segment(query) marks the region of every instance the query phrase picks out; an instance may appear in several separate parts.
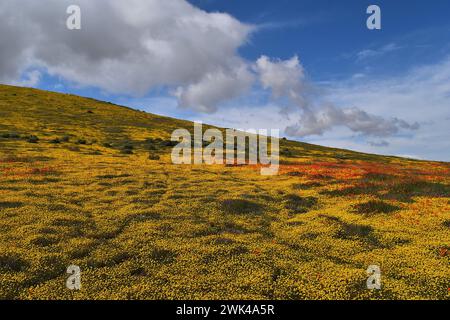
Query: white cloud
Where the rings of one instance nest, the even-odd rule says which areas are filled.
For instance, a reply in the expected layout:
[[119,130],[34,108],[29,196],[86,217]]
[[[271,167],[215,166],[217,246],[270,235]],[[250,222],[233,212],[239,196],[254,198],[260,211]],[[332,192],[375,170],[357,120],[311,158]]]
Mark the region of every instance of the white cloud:
[[33,71],[26,72],[24,75],[23,79],[19,80],[20,81],[15,81],[11,83],[13,85],[25,87],[33,87],[37,86],[41,79],[41,74],[42,73],[37,70],[31,70]]
[[[328,101],[323,100],[320,93],[306,78],[304,69],[296,56],[286,61],[278,60],[272,61],[268,58],[264,56],[257,60],[255,69],[259,74],[261,83],[264,89],[271,89],[274,98],[287,97],[290,101],[301,113],[301,117],[298,123],[286,127],[286,132],[289,136],[299,138],[314,135],[321,135],[335,127],[340,126],[344,126],[352,131],[366,136],[385,137],[397,134],[401,129],[416,130],[420,126],[416,123],[410,124],[403,120],[397,118],[387,119],[377,115],[369,113],[357,107],[351,107],[339,108]],[[288,110],[289,114],[296,111],[291,106]]]
[[[414,68],[401,76],[372,79],[367,76],[364,81],[352,79],[328,85],[325,98],[332,101],[338,106],[356,105],[363,106],[365,111],[369,113],[387,114],[394,118],[400,118],[410,123],[420,122],[420,127],[411,134],[397,134],[384,140],[390,144],[382,147],[383,153],[394,155],[405,154],[413,155],[417,158],[450,161],[450,152],[449,125],[447,119],[450,115],[450,57],[438,63]],[[339,134],[331,133],[324,135],[323,139],[316,139],[316,143],[326,143],[332,136],[334,141],[342,141],[339,145],[350,147],[349,136],[345,133]],[[371,144],[369,139],[369,144],[364,146],[363,142],[359,144],[351,144],[352,149],[367,152],[379,152],[380,146]]]
[[449,106],[450,98],[450,57],[440,62],[435,64],[415,68],[401,76],[372,79],[368,77],[361,81],[348,80],[328,85],[326,93],[326,98],[339,106],[352,105],[363,105],[365,111],[383,114],[388,114],[394,117],[404,119],[411,122],[419,121],[424,125],[437,121],[440,123],[450,114]]
[[248,92],[254,80],[253,74],[250,73],[246,65],[243,64],[230,71],[219,70],[213,73],[206,74],[199,82],[183,87],[178,87],[174,94],[178,98],[180,107],[195,109],[196,111],[209,113],[217,110],[216,106],[221,102]]
[[216,125],[222,127],[232,128],[244,130],[253,129],[277,129],[283,132],[285,126],[291,122],[285,120],[283,115],[279,113],[279,106],[272,104],[267,104],[255,106],[255,105],[240,104],[238,105],[231,105],[227,107],[226,113],[201,114],[189,117],[190,120],[200,120],[206,123]]
[[327,131],[337,126],[344,126],[356,133],[362,134],[366,136],[381,137],[387,137],[398,133],[401,129],[416,130],[420,127],[418,123],[410,124],[403,120],[395,118],[388,120],[380,116],[370,114],[358,108],[339,108],[330,104],[322,107],[319,111],[315,113],[309,110],[305,110],[301,119],[298,124],[286,128],[287,134],[291,136],[302,137],[313,135],[322,135]]
[[[77,84],[96,86],[111,93],[143,95],[153,88],[159,86],[179,87],[182,106],[211,110],[223,99],[242,92],[237,87],[245,88],[249,81],[249,73],[241,67],[244,63],[237,53],[237,49],[246,42],[253,27],[242,23],[227,14],[219,13],[208,13],[193,6],[184,0],[136,0],[126,1],[118,0],[100,1],[78,0],[77,4],[81,7],[82,19],[82,30],[68,30],[65,25],[66,9],[74,1],[66,0],[2,0],[0,4],[0,32],[2,40],[0,55],[0,81],[12,83],[20,78],[21,73],[28,68],[36,66],[44,68],[51,74],[60,76]],[[201,92],[202,87],[210,90]]]
[[377,49],[365,49],[357,53],[356,56],[358,61],[365,60],[371,58],[379,57],[391,52],[396,51],[400,49],[402,49],[402,47],[394,43],[390,43]]
[[261,56],[256,62],[255,70],[259,75],[261,83],[264,89],[270,89],[275,98],[288,97],[297,103],[302,105],[307,102],[304,96],[305,92],[305,72],[297,56],[295,56],[288,60],[279,60],[271,61],[267,56]]

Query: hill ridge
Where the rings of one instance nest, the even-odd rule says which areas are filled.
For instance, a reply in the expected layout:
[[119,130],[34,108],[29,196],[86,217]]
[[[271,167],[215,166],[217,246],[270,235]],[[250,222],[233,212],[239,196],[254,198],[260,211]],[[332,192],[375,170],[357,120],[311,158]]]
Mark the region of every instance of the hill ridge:
[[[158,131],[164,134],[166,138],[174,130],[178,128],[184,128],[192,131],[193,125],[192,121],[159,115],[135,109],[130,107],[96,99],[89,97],[83,97],[72,94],[55,92],[32,88],[27,88],[5,85],[0,85],[0,115],[3,120],[0,126],[0,133],[7,133],[8,116],[12,112],[11,107],[8,102],[18,103],[17,99],[21,98],[21,104],[12,106],[18,107],[32,103],[40,104],[40,112],[36,113],[36,105],[31,109],[21,111],[40,119],[44,120],[54,113],[60,99],[70,101],[69,105],[62,109],[65,113],[59,115],[62,117],[75,116],[84,116],[81,119],[92,122],[92,119],[88,120],[83,112],[94,112],[98,107],[100,111],[107,111],[111,113],[102,115],[114,120],[114,115],[118,113],[117,117],[125,123],[115,123],[115,127],[122,127],[126,125],[140,127],[144,129],[153,129],[151,131]],[[388,155],[373,154],[344,149],[323,146],[297,141],[289,140],[284,147],[287,148],[297,145],[309,149],[329,152],[330,157],[334,151],[337,157],[348,155],[352,158],[358,158],[357,154],[363,159],[373,158],[386,159],[402,159],[406,161],[421,161],[442,163],[442,161],[411,159]],[[26,128],[31,132],[22,132],[25,134],[31,134],[38,135],[42,131],[36,130],[33,132],[32,128]],[[213,125],[203,124],[204,128],[217,128],[223,131],[225,128],[218,127]],[[134,114],[136,123],[125,122],[126,119],[130,119]],[[155,125],[155,121],[159,121],[167,127]],[[15,131],[13,124],[8,130]],[[55,123],[56,125],[58,120],[56,117]],[[153,121],[151,124],[145,121]]]

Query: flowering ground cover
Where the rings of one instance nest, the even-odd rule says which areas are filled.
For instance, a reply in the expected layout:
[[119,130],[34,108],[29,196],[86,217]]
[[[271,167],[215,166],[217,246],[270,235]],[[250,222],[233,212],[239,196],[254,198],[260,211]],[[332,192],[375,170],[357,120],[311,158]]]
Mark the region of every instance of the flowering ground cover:
[[[175,128],[192,128],[192,123],[145,113],[107,103],[74,96],[0,85],[0,298],[5,299],[450,299],[450,164],[371,155],[284,140],[280,141],[282,153],[279,175],[261,176],[258,166],[194,165],[173,165],[170,159],[170,134]],[[82,286],[80,291],[69,291],[65,285],[68,265],[80,265]],[[368,290],[366,285],[368,265],[379,265],[382,273],[382,290]]]

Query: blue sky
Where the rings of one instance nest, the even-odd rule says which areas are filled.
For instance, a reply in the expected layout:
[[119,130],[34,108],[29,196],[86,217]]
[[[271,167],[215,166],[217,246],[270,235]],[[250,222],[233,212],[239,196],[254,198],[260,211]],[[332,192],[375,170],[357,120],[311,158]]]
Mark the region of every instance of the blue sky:
[[[372,67],[375,75],[387,75],[397,72],[401,72],[417,64],[431,63],[443,58],[449,53],[450,35],[450,2],[445,0],[427,1],[420,0],[380,1],[349,0],[341,1],[325,1],[321,0],[295,1],[290,0],[270,1],[247,0],[243,1],[215,0],[192,0],[190,2],[210,12],[228,12],[242,21],[258,25],[267,25],[266,29],[253,35],[249,44],[240,50],[243,56],[251,60],[257,59],[263,53],[269,56],[284,59],[290,58],[293,54],[298,54],[309,73],[314,79],[325,80],[343,77],[359,72],[368,65]],[[367,49],[376,50],[390,43],[396,43],[400,49],[364,62],[355,61],[354,54]],[[366,28],[366,9],[371,3],[380,6],[382,13],[382,31],[371,31]]]
[[[445,0],[379,1],[348,0],[344,1],[190,0],[192,7],[183,0],[175,0],[173,6],[158,0],[134,0],[135,11],[112,0],[106,9],[100,6],[100,1],[78,1],[83,14],[83,29],[76,33],[54,32],[55,27],[64,17],[57,16],[61,10],[46,10],[44,18],[29,0],[19,0],[22,4],[15,13],[2,12],[11,16],[23,9],[22,16],[30,15],[30,30],[48,30],[47,36],[35,35],[36,40],[19,41],[18,33],[27,29],[6,25],[16,37],[17,46],[13,45],[8,54],[24,58],[5,60],[4,72],[0,63],[0,81],[54,91],[67,92],[109,101],[154,113],[192,120],[200,120],[225,127],[248,128],[279,128],[284,135],[297,140],[373,153],[397,155],[426,159],[450,161],[450,107],[450,2]],[[366,26],[366,8],[374,3],[381,8],[382,30],[368,30]],[[142,59],[138,68],[129,60],[137,51],[136,60]],[[45,0],[58,9],[64,1]],[[179,21],[187,23],[177,30]],[[109,49],[103,51],[99,43]],[[12,71],[10,65],[18,66]]]

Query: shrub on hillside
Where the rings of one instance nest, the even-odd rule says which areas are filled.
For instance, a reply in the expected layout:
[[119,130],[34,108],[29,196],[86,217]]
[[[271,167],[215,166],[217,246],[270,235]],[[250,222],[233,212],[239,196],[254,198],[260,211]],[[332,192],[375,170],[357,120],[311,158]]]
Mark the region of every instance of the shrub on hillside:
[[151,154],[151,152],[148,157],[149,160],[160,160],[160,156],[155,154]]
[[84,145],[88,144],[86,143],[88,142],[84,139],[78,139],[77,142],[77,144]]
[[179,144],[180,143],[176,141],[166,140],[167,141],[162,141],[162,145],[165,147],[173,147]]
[[291,151],[291,150],[284,148],[286,149],[281,150],[280,155],[288,157],[291,157],[293,155]]
[[38,143],[39,139],[38,137],[34,135],[30,135],[27,139],[27,142],[32,143]]
[[16,133],[12,132],[14,133],[10,133],[7,132],[3,133],[1,135],[2,138],[6,138],[6,139],[10,138],[15,139],[20,138],[20,135]]
[[126,154],[133,154],[134,147],[131,143],[127,143],[123,145],[121,149],[121,153]]

